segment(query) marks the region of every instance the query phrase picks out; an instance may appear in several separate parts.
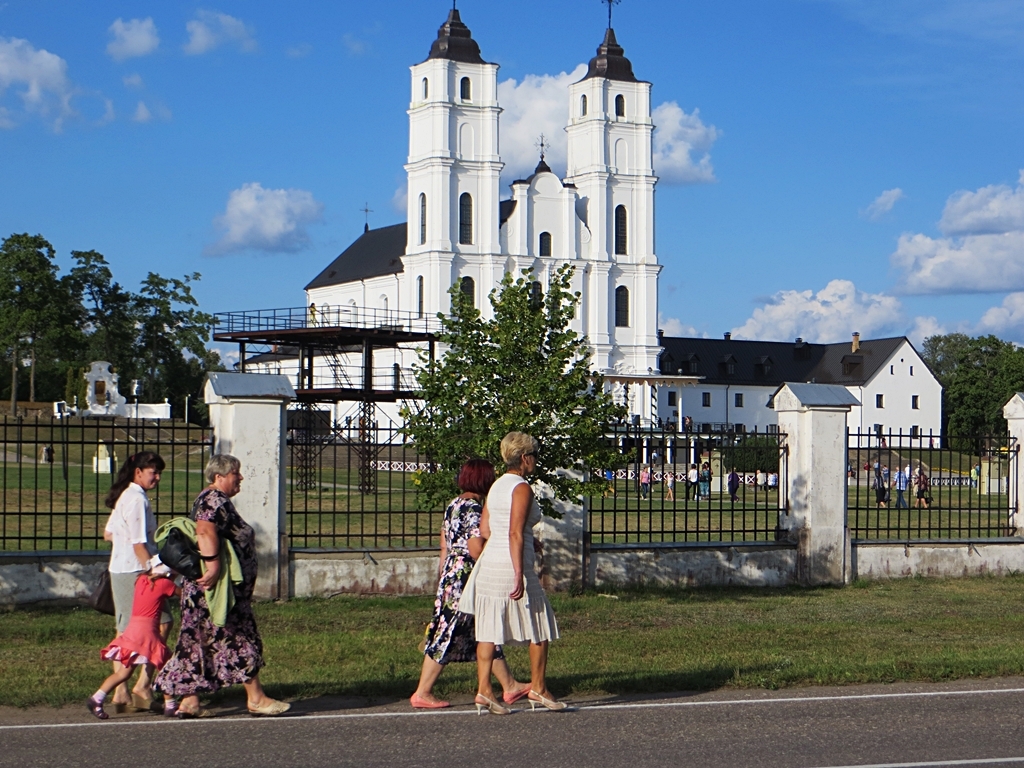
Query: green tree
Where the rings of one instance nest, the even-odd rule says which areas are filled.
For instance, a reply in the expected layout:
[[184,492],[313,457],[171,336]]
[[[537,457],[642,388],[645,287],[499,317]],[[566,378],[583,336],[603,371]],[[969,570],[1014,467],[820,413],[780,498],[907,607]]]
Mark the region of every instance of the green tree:
[[89,362],[99,360],[110,362],[116,370],[134,374],[138,358],[138,329],[141,323],[139,298],[115,281],[105,257],[94,250],[70,252],[77,265],[71,270],[71,279],[83,312],[83,330],[87,333],[83,361]]
[[[613,465],[622,458],[603,438],[610,423],[625,416],[625,409],[615,404],[605,391],[602,377],[590,370],[591,354],[586,341],[569,328],[581,295],[571,291],[572,266],[565,265],[552,275],[546,295],[539,292],[534,276],[526,271],[516,280],[508,273],[489,297],[494,319],[484,320],[470,298],[456,286],[451,288],[452,315],[439,315],[443,328],[437,338],[445,353],[438,359],[422,358],[415,374],[423,395],[421,408],[406,411],[406,433],[431,462],[435,470],[419,474],[417,481],[431,503],[444,504],[456,493],[455,476],[463,462],[474,457],[485,458],[502,467],[499,442],[508,431],[519,430],[536,437],[542,444],[536,479],[548,485],[556,498],[576,503],[581,495],[600,491],[604,485],[599,477],[591,479],[587,471]],[[554,515],[552,500],[539,493],[545,514]]]

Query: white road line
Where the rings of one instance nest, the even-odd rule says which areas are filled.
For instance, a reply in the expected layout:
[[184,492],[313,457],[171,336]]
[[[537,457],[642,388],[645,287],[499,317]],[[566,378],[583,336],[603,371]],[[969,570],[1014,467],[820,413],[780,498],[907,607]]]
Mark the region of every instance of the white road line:
[[926,768],[936,766],[958,766],[1004,764],[1015,763],[1024,763],[1024,757],[973,759],[945,761],[877,764],[868,765],[830,766],[826,768]]
[[[965,690],[823,696],[662,702],[648,702],[580,705],[572,707],[572,710],[585,713],[597,713],[605,710],[715,707],[741,705],[759,705],[910,698],[929,698],[955,696],[1018,694],[1024,693],[1024,688]],[[0,731],[32,730],[127,726],[156,726],[177,724],[252,723],[255,718],[224,716],[211,719],[201,719],[182,721],[163,717],[141,720],[92,721],[76,723],[0,725]],[[316,720],[337,720],[371,718],[396,718],[476,715],[473,709],[446,709],[448,710],[313,714],[260,719],[265,722],[306,722]],[[939,763],[886,764],[882,766],[838,766],[833,768],[893,768],[897,766],[968,765],[973,763]],[[1022,761],[1024,758],[1007,758],[1003,761]],[[527,714],[531,710],[516,710]]]

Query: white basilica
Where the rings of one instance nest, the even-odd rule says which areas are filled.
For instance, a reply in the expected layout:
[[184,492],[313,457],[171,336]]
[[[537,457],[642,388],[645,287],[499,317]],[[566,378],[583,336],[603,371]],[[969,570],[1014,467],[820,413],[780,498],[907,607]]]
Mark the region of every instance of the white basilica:
[[[610,27],[584,78],[568,88],[566,110],[568,143],[567,176],[563,180],[541,160],[532,176],[511,183],[511,195],[502,200],[497,64],[487,63],[456,9],[451,11],[424,61],[411,67],[410,87],[407,223],[367,230],[306,286],[307,303],[331,314],[341,308],[369,308],[427,318],[450,310],[449,287],[458,283],[485,315],[491,310],[487,296],[505,274],[531,269],[543,286],[555,269],[568,262],[575,266],[574,283],[583,300],[573,328],[591,342],[594,370],[626,376],[658,371],[661,348],[657,332],[659,267],[654,242],[654,190],[657,179],[652,166],[651,84],[637,79]],[[415,360],[415,350],[399,350],[379,355],[374,365],[408,369]],[[651,418],[651,387],[641,386],[628,401],[633,413]],[[316,367],[327,375],[338,375],[339,365]]]

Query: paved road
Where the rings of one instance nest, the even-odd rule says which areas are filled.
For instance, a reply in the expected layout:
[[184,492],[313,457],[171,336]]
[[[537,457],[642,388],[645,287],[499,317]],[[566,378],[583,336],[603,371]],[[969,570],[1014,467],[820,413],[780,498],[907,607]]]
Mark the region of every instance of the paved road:
[[476,716],[468,706],[437,713],[414,713],[402,702],[382,706],[337,708],[337,702],[302,702],[295,717],[266,720],[227,716],[201,721],[178,722],[151,715],[100,723],[68,711],[0,712],[0,766],[214,766],[218,768],[269,766],[526,766],[530,768],[624,768],[672,766],[786,768],[1007,765],[1024,767],[1024,679],[941,684],[800,689],[781,692],[725,692],[641,700],[580,702],[577,710],[563,713],[518,712],[510,717]]

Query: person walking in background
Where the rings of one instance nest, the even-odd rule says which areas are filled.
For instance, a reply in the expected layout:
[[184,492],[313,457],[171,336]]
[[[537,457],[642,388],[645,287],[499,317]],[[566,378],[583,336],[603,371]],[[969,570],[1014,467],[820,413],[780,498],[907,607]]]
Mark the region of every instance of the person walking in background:
[[930,506],[930,480],[923,467],[919,467],[917,475],[914,480],[916,492],[916,497],[915,508],[923,508],[928,509]]
[[699,485],[699,497],[704,500],[710,500],[710,489],[712,474],[709,462],[704,462],[701,467],[698,483]]
[[651,471],[649,465],[643,465],[639,477],[639,490],[641,499],[645,500],[649,497],[651,482]]
[[900,468],[898,468],[892,482],[892,486],[896,491],[897,498],[896,503],[896,509],[905,508],[910,508],[905,499],[904,494],[908,490],[910,482],[906,473]]
[[699,474],[696,462],[692,463],[687,474],[687,499],[699,500]]
[[602,497],[615,497],[616,493],[615,482],[615,471],[611,469],[606,469],[604,472],[604,478],[606,482],[606,487]]
[[[459,472],[457,484],[462,493],[451,502],[445,510],[440,541],[439,583],[436,592],[433,617],[427,629],[423,663],[417,688],[409,700],[413,708],[436,709],[450,706],[449,702],[437,699],[432,692],[433,687],[446,665],[453,662],[476,662],[476,642],[473,615],[459,612],[459,605],[465,585],[484,547],[480,526],[484,499],[495,481],[494,467],[488,460],[474,459],[466,463]],[[496,645],[494,653],[492,669],[502,686],[504,703],[511,704],[527,695],[530,689],[529,684],[516,682],[506,663],[500,645]]]
[[[166,566],[160,565],[138,577],[135,583],[131,617],[125,631],[121,633],[101,651],[101,659],[116,662],[115,672],[105,679],[98,690],[87,700],[86,705],[91,714],[103,721],[110,717],[104,710],[104,701],[111,691],[128,680],[136,667],[146,667],[158,670],[167,662],[168,650],[160,629],[160,617],[165,608],[165,599],[181,592],[170,578],[171,572]],[[170,717],[175,713],[176,703],[172,699],[166,699],[164,713]]]
[[727,484],[730,500],[734,503],[738,501],[738,491],[741,482],[740,477],[737,472],[736,467],[733,467],[727,479]]
[[779,474],[775,471],[773,471],[768,474],[768,489],[769,491],[773,490],[777,491],[779,484]]
[[669,501],[675,502],[674,490],[675,484],[675,475],[673,471],[669,471],[664,474],[665,492],[665,499]]
[[754,485],[757,490],[762,490],[766,485],[766,478],[764,474],[760,468],[758,468],[755,473],[754,480]]
[[873,487],[875,492],[877,508],[885,508],[888,491],[887,485],[882,474],[880,465],[876,463],[874,469]]
[[[112,543],[109,571],[115,607],[116,628],[118,634],[125,632],[131,620],[137,578],[159,563],[154,537],[157,524],[146,493],[158,487],[166,463],[157,453],[142,451],[131,456],[121,467],[105,499],[106,506],[112,510],[104,528],[104,539]],[[116,712],[122,712],[130,702],[138,710],[148,710],[152,704],[151,679],[154,669],[149,665],[138,665],[142,671],[130,695],[125,684],[133,673],[135,664],[118,684],[113,699]],[[165,606],[160,615],[160,632],[165,641],[171,628],[172,616]],[[125,670],[118,660],[113,659],[114,675]]]
[[475,703],[479,714],[485,710],[497,715],[511,714],[511,709],[495,700],[491,680],[496,645],[528,643],[531,668],[531,686],[527,695],[533,709],[537,705],[552,710],[564,710],[567,704],[554,699],[546,684],[546,671],[549,643],[559,638],[557,622],[534,568],[533,528],[542,520],[542,513],[526,477],[536,470],[540,445],[529,435],[515,431],[507,434],[500,443],[501,455],[506,464],[506,473],[495,482],[488,493],[481,519],[480,533],[488,541],[467,583],[460,602],[460,611],[474,614],[477,645],[478,688]]

